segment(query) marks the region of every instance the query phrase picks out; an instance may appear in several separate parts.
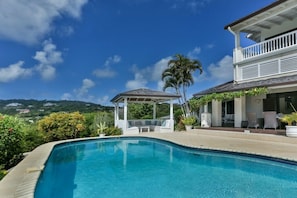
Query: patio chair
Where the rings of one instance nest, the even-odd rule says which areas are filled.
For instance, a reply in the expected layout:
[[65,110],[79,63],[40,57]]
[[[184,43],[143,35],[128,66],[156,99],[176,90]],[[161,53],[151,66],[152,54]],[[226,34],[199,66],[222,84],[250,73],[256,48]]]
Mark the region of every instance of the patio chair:
[[275,111],[266,111],[268,112],[263,112],[264,120],[264,129],[269,128],[274,128],[276,131],[276,129],[278,126],[277,115]]
[[258,124],[256,113],[250,112],[247,113],[248,124],[247,128],[256,128],[256,130],[259,126],[259,122]]
[[170,120],[167,120],[163,121],[161,126],[160,127],[160,132],[173,132],[170,126],[170,122],[171,124]]

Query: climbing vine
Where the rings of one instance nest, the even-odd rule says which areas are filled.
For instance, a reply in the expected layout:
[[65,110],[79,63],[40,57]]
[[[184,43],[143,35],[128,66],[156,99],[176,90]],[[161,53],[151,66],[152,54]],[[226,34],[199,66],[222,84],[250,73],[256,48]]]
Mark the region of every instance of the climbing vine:
[[221,101],[224,100],[229,100],[234,98],[238,98],[242,96],[256,96],[269,93],[268,92],[268,89],[265,87],[256,87],[258,88],[254,88],[247,90],[243,90],[231,92],[215,93],[210,94],[203,96],[199,98],[193,98],[189,101],[191,108],[193,111],[197,111],[199,108],[199,107],[204,105],[212,101],[213,100]]

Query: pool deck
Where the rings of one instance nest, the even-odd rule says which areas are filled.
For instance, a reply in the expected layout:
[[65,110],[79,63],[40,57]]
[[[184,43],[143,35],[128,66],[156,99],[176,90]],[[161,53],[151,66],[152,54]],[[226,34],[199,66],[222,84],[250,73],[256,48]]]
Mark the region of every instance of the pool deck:
[[[194,129],[188,132],[159,133],[147,132],[132,136],[135,136],[157,138],[190,147],[226,151],[260,155],[263,156],[273,157],[286,160],[297,162],[297,138],[289,138],[284,136],[268,134],[234,132],[219,130]],[[72,141],[87,140],[85,139],[78,139],[74,140],[70,140],[48,143],[38,147],[27,156],[0,181],[0,197],[11,198],[34,198],[34,189],[39,176],[48,157],[54,145],[65,142]],[[96,138],[87,138],[90,139],[98,139]],[[127,135],[123,137],[128,137]]]

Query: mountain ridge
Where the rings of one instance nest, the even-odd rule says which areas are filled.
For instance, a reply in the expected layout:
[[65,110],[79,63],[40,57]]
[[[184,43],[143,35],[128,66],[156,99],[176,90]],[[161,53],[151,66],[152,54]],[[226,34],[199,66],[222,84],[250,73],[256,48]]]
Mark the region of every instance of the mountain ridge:
[[25,117],[44,116],[54,112],[71,112],[78,111],[81,113],[89,113],[99,111],[108,111],[114,108],[110,106],[105,106],[89,102],[70,100],[47,100],[25,99],[0,99],[0,113],[10,115],[20,115],[21,117]]

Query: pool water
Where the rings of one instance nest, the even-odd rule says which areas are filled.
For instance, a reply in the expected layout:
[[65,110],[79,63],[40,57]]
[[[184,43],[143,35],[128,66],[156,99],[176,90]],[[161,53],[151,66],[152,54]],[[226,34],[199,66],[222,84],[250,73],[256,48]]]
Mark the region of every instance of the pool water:
[[35,192],[35,198],[108,198],[119,197],[123,198],[140,197],[182,198],[193,197],[270,197],[297,197],[297,164],[289,164],[265,159],[204,150],[186,148],[168,142],[147,138],[118,138],[116,139],[105,139],[69,143],[56,146],[52,152],[40,177]]

